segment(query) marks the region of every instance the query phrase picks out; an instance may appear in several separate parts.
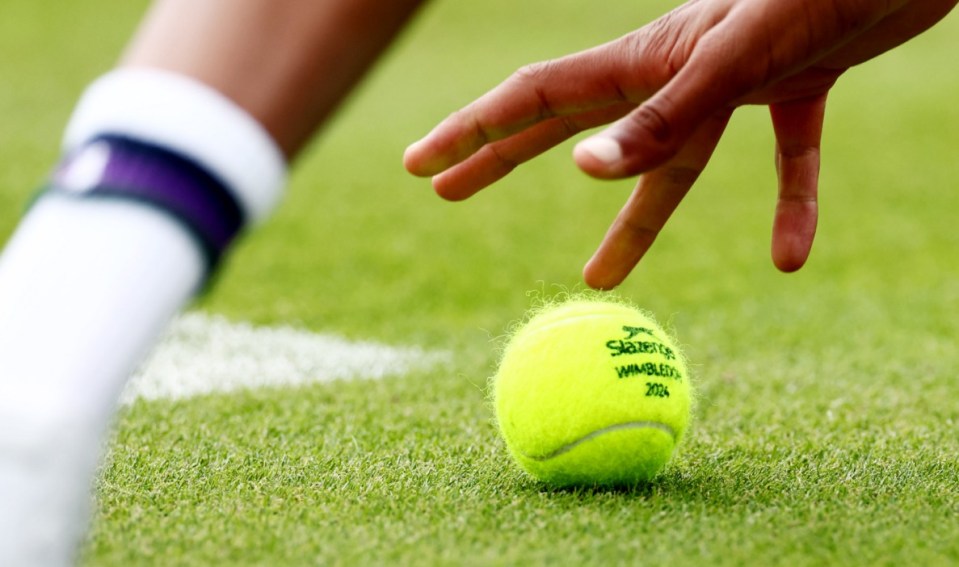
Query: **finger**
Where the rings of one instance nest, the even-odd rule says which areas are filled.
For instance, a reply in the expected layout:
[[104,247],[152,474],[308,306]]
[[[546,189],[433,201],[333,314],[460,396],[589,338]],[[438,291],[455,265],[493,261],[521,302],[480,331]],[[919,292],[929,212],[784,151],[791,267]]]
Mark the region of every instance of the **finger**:
[[460,162],[487,144],[510,136],[543,121],[559,116],[567,116],[625,102],[639,103],[661,88],[684,62],[677,60],[687,53],[686,43],[694,43],[701,27],[686,21],[698,12],[689,6],[684,6],[652,23],[615,41],[572,55],[523,67],[494,89],[444,120],[422,139],[408,147],[404,156],[404,165],[413,175],[432,176]]
[[574,149],[574,159],[579,167],[589,175],[604,179],[615,179],[637,175],[654,169],[673,157],[684,146],[691,135],[708,118],[725,108],[731,107],[733,101],[747,91],[746,81],[734,80],[734,73],[724,74],[723,67],[729,67],[728,60],[719,59],[717,51],[698,46],[690,60],[667,85],[633,111],[600,133],[580,142]]
[[568,117],[558,117],[542,122],[508,138],[488,144],[462,162],[435,176],[432,181],[435,191],[443,198],[454,201],[465,199],[502,178],[516,167],[582,131],[617,119],[636,106],[630,103],[623,103]]
[[724,20],[727,14],[718,14],[719,21],[699,37],[688,58],[664,86],[630,113],[600,133],[582,141],[574,148],[574,159],[579,167],[588,174],[598,178],[611,179],[627,177],[650,171],[669,160],[685,145],[688,138],[709,118],[722,110],[731,108],[734,100],[746,93],[758,82],[764,63],[762,50],[750,55],[745,38],[732,39],[735,35],[749,32],[756,24],[751,16],[731,22]]
[[611,57],[605,54],[614,47],[606,45],[560,59],[522,67],[494,89],[440,123],[424,138],[408,147],[404,155],[404,165],[413,175],[427,176],[436,174],[460,162],[488,143],[513,135],[541,122],[560,116],[566,116],[625,102],[625,94],[610,77],[616,70],[610,68]]
[[729,112],[720,112],[704,122],[678,153],[666,163],[642,176],[636,188],[610,228],[596,252],[584,268],[584,279],[589,286],[598,289],[611,289],[620,284],[646,253],[671,215],[707,164],[728,122]]
[[777,268],[785,272],[792,272],[802,267],[808,258],[814,238],[818,219],[818,180],[820,165],[820,147],[826,99],[824,95],[787,103],[774,104],[769,106],[776,139],[776,165],[779,187],[778,200],[774,220],[772,242],[772,259]]

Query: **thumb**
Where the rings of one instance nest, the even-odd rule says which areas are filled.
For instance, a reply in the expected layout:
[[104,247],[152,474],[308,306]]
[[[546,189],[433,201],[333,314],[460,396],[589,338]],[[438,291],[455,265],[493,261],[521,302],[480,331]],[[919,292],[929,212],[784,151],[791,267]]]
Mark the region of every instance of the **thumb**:
[[666,162],[678,152],[689,135],[690,127],[688,121],[681,121],[660,96],[648,101],[598,134],[585,139],[576,145],[573,152],[574,160],[583,171],[594,177],[604,179],[615,179],[634,176],[651,170]]
[[734,101],[753,86],[752,68],[732,70],[729,62],[717,60],[718,53],[701,45],[684,66],[661,89],[631,112],[601,132],[582,141],[574,149],[573,157],[579,167],[591,176],[604,179],[613,179],[634,176],[656,168],[673,157],[703,123],[718,114],[731,111]]
[[[678,55],[672,62],[674,72],[662,87],[633,111],[600,133],[580,142],[574,150],[574,159],[580,168],[594,177],[609,179],[633,176],[656,168],[674,156],[701,124],[722,111],[730,111],[745,95],[758,91],[814,59],[818,52],[808,44],[810,24],[803,16],[809,7],[801,0],[756,0],[743,2],[727,13],[705,14],[716,23],[698,28],[678,27],[674,34],[688,33],[694,36],[676,44],[679,50],[688,49],[688,56]],[[822,33],[816,48],[831,44],[838,32]],[[835,15],[822,8],[815,21],[835,19]],[[641,51],[634,57],[655,56],[654,51]],[[690,3],[691,8],[706,7],[708,3]],[[776,37],[775,45],[769,46],[770,37]]]

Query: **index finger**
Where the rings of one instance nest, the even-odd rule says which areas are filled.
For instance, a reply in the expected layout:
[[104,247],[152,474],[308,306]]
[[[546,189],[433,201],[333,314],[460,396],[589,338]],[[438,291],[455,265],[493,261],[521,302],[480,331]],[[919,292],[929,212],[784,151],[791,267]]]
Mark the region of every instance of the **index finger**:
[[625,102],[642,102],[667,81],[670,75],[669,44],[654,39],[660,28],[646,27],[618,40],[571,55],[522,67],[499,85],[472,103],[446,118],[425,137],[408,148],[404,156],[404,166],[416,176],[432,176],[464,160],[486,144],[518,133],[544,120],[560,116],[567,116]]

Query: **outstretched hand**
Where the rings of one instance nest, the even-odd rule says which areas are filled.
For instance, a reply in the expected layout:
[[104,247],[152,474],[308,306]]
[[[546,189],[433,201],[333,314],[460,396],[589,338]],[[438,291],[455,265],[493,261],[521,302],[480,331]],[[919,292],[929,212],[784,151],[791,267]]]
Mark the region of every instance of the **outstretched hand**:
[[585,129],[612,123],[604,130],[576,144],[572,157],[588,175],[607,180],[642,174],[636,188],[583,272],[588,285],[605,290],[617,286],[638,262],[708,162],[735,107],[749,103],[769,106],[775,136],[779,199],[774,220],[772,254],[775,265],[784,272],[799,269],[807,259],[815,233],[821,132],[827,92],[846,69],[876,56],[923,32],[945,16],[959,0],[692,0],[655,21],[615,41],[568,56],[523,67],[490,92],[445,119],[424,138],[407,148],[404,166],[415,175],[432,176],[436,192],[449,200],[465,199],[509,173],[512,169]]

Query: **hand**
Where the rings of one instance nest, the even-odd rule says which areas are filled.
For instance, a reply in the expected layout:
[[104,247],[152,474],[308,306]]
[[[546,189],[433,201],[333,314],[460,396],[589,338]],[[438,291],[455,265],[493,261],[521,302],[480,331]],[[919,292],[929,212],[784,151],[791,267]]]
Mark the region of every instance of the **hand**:
[[590,176],[609,180],[642,174],[636,188],[583,272],[588,285],[605,290],[617,286],[638,262],[708,162],[734,108],[747,103],[769,106],[775,136],[779,199],[774,220],[772,254],[775,265],[783,271],[797,271],[806,261],[813,241],[818,213],[817,199],[821,133],[827,93],[845,69],[868,60],[916,36],[944,17],[959,0],[691,0],[663,17],[615,41],[565,57],[523,67],[491,91],[443,121],[424,138],[406,149],[405,166],[414,175],[432,176],[436,192],[449,200],[465,199],[509,173],[515,167],[583,130],[612,122],[607,129],[580,142],[572,154],[578,166]]

